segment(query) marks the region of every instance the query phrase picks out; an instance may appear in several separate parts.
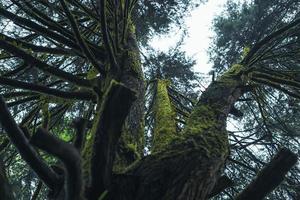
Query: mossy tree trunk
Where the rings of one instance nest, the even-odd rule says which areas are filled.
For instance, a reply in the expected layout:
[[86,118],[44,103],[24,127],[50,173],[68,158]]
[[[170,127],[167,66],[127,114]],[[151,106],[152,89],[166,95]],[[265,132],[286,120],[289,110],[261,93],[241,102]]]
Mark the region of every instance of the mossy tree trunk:
[[[241,70],[242,66],[235,66],[233,70],[229,71],[218,80],[212,83],[202,95],[190,117],[184,130],[180,134],[176,134],[176,127],[173,119],[174,115],[167,93],[167,82],[159,79],[157,83],[156,110],[156,123],[153,147],[153,154],[140,159],[143,145],[143,128],[144,82],[138,48],[136,44],[133,25],[131,23],[127,39],[127,45],[118,60],[122,64],[118,73],[113,72],[106,79],[100,81],[100,85],[102,96],[98,101],[98,115],[94,120],[91,139],[87,141],[83,152],[84,175],[87,185],[86,196],[88,200],[97,200],[103,192],[108,191],[108,199],[123,200],[143,199],[147,200],[168,199],[207,199],[221,174],[227,157],[229,153],[229,147],[226,129],[226,121],[230,110],[237,99],[241,96],[243,83],[241,76],[237,75]],[[112,80],[116,80],[122,85],[135,92],[137,98],[135,101],[129,100],[126,104],[126,109],[120,108],[116,110],[112,103],[121,104],[126,95],[115,94],[108,85]],[[117,121],[109,112],[120,113]],[[135,163],[124,170],[133,160]],[[122,174],[114,174],[113,169]]]
[[[147,200],[166,199],[178,199],[191,200],[198,199],[202,200],[207,199],[221,174],[227,157],[229,153],[229,146],[226,129],[226,123],[227,117],[231,108],[235,102],[242,94],[242,90],[243,82],[237,74],[241,71],[241,66],[238,68],[227,73],[218,80],[212,83],[202,95],[188,121],[185,129],[180,136],[166,142],[158,140],[155,142],[164,142],[164,147],[151,155],[144,158],[134,165],[129,168],[126,173],[125,181],[121,181],[120,177],[114,183],[114,192],[110,194],[112,199],[143,199]],[[135,183],[130,185],[131,188],[125,189],[131,182]],[[136,188],[132,189],[132,185],[136,185]],[[162,122],[160,126],[164,126]],[[165,126],[170,125],[166,123]]]

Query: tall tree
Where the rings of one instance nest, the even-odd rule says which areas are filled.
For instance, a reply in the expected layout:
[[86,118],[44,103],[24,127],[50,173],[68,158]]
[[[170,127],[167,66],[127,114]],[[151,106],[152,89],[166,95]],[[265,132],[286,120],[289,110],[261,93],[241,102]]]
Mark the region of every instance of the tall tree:
[[[280,65],[287,60],[297,64],[300,19],[293,17],[288,18],[286,22],[253,44],[240,62],[231,66],[230,69],[209,85],[196,103],[191,102],[192,112],[184,117],[184,122],[179,131],[176,127],[176,114],[171,99],[176,95],[188,101],[186,97],[168,87],[173,81],[169,73],[162,74],[160,70],[155,85],[153,142],[151,146],[152,154],[144,156],[142,152],[145,146],[143,137],[145,93],[144,78],[136,34],[140,30],[135,27],[134,11],[136,5],[142,8],[147,2],[125,0],[115,1],[98,0],[94,1],[64,0],[46,1],[42,0],[30,1],[11,0],[2,2],[0,9],[2,27],[0,40],[1,56],[1,75],[0,120],[3,131],[3,141],[1,150],[17,154],[20,159],[24,160],[40,181],[32,185],[37,188],[32,192],[32,199],[36,198],[43,185],[48,189],[47,198],[56,200],[141,199],[149,200],[166,199],[207,199],[221,192],[225,188],[231,185],[231,181],[223,175],[230,148],[226,123],[235,103],[245,94],[256,93],[263,84],[293,98],[299,98],[298,70]],[[297,155],[284,148],[268,163],[264,163],[265,167],[253,182],[235,198],[239,199],[262,199],[278,185],[297,160]],[[174,7],[185,1],[158,1],[153,6],[155,13],[163,12],[164,5]],[[6,195],[11,188],[1,170],[1,185],[8,189],[1,194]],[[166,59],[166,64],[173,62]],[[175,66],[183,62],[175,62]],[[74,129],[72,132],[68,124]],[[264,183],[267,187],[261,187]]]
[[[274,155],[278,148],[285,146],[291,149],[297,149],[299,144],[297,133],[298,121],[298,100],[293,97],[290,97],[267,86],[262,85],[250,93],[246,93],[236,104],[232,113],[235,120],[239,120],[239,129],[229,132],[230,140],[232,141],[231,156],[225,172],[236,182],[236,186],[227,190],[227,194],[220,197],[222,199],[232,197],[247,184],[267,160]],[[278,28],[287,24],[292,18],[297,18],[299,11],[299,1],[252,1],[246,2],[229,0],[226,5],[225,11],[215,19],[214,28],[216,34],[210,49],[211,60],[214,62],[214,69],[219,75],[230,66],[235,63],[240,62],[243,58],[256,43]],[[293,54],[289,54],[292,50],[288,48],[297,48],[292,42],[277,48],[281,55],[288,54],[289,59],[283,57],[271,56],[266,59],[258,61],[257,65],[264,70],[292,68],[297,71],[297,55]],[[295,187],[299,181],[299,168],[294,168],[284,183],[280,185],[275,192],[269,195],[269,199],[284,199],[288,198],[297,199],[300,190]],[[272,47],[268,47],[272,53]]]

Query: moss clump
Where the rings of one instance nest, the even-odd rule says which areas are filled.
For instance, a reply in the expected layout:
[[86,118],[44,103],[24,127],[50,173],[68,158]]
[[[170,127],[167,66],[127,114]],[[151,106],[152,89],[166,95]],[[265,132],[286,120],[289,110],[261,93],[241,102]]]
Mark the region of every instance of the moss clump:
[[251,49],[251,48],[247,46],[245,47],[244,48],[242,54],[242,59],[243,59],[247,56]]
[[167,81],[163,80],[157,80],[157,85],[155,101],[154,106],[155,120],[153,140],[153,151],[157,151],[163,148],[171,142],[174,138],[178,137],[176,134],[176,130],[175,113],[173,109],[173,107],[170,101],[167,89],[168,83]]
[[239,64],[235,64],[233,65],[225,72],[223,76],[220,77],[226,78],[231,77],[237,75],[242,71],[243,67],[243,65]]
[[87,79],[90,80],[95,79],[99,73],[95,67],[92,67],[87,73]]
[[127,50],[126,54],[127,54],[128,63],[130,67],[131,71],[139,75],[139,77],[142,77],[141,63],[140,58],[139,52],[138,52],[134,50]]
[[[141,149],[142,139],[137,138],[135,135],[131,134],[131,133],[128,128],[126,122],[123,128],[122,133],[120,138],[119,141],[118,151],[117,151],[113,168],[113,171],[118,173],[121,172],[130,165],[141,158],[143,153],[143,149]],[[142,134],[140,137],[142,138]]]

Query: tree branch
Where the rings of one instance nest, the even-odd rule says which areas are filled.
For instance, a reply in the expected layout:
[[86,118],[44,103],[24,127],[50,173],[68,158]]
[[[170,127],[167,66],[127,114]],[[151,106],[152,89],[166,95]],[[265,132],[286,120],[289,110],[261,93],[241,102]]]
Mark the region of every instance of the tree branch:
[[234,185],[234,182],[228,177],[224,175],[225,176],[222,176],[218,179],[216,184],[215,185],[213,189],[210,193],[208,197],[209,198],[210,198],[220,193],[225,190],[225,189]]
[[123,85],[112,81],[107,93],[104,97],[105,99],[102,106],[101,106],[103,110],[100,110],[100,117],[97,126],[95,134],[95,138],[93,146],[93,156],[91,162],[91,185],[90,190],[88,193],[90,199],[97,199],[101,193],[110,187],[111,181],[112,170],[116,147],[120,136],[125,119],[133,102],[135,99],[135,93],[131,90]]
[[0,84],[22,89],[38,92],[43,94],[52,96],[65,99],[69,99],[88,100],[94,100],[96,99],[95,95],[91,92],[75,92],[63,91],[55,89],[40,85],[29,83],[24,82],[3,77],[0,77]]
[[52,31],[51,30],[39,25],[28,19],[20,17],[17,15],[8,11],[1,7],[0,8],[0,15],[5,17],[11,20],[18,25],[22,27],[26,26],[27,27],[32,30],[41,34],[42,36],[51,38],[55,40],[60,43],[64,44],[72,48],[76,51],[78,49],[79,49],[78,45],[73,41],[59,34]]
[[11,141],[15,146],[18,150],[21,156],[35,172],[40,178],[51,190],[56,191],[60,186],[61,181],[59,176],[49,167],[43,162],[33,147],[29,143],[28,139],[24,135],[24,134],[15,121],[11,115],[2,96],[0,96],[0,121],[3,127]]
[[106,0],[98,0],[98,2],[100,10],[100,17],[101,29],[104,43],[105,47],[108,52],[109,58],[112,68],[112,70],[118,71],[119,70],[115,55],[114,54],[113,50],[110,43],[109,36],[108,27],[106,17]]
[[44,72],[70,82],[76,85],[79,85],[85,87],[89,87],[91,86],[90,81],[76,77],[76,76],[62,70],[58,68],[56,68],[43,62],[27,53],[23,50],[11,44],[4,39],[6,38],[0,38],[0,48],[1,48],[14,55],[22,59],[33,66]]
[[284,179],[287,172],[296,164],[297,160],[297,155],[293,153],[287,149],[281,149],[270,162],[266,165],[264,169],[261,170],[257,176],[234,200],[261,200],[277,187]]
[[101,74],[105,75],[106,73],[104,67],[104,65],[98,62],[85,42],[81,36],[80,32],[79,31],[77,23],[74,18],[64,0],[60,0],[60,2],[64,10],[71,25],[73,32],[78,43],[81,49],[91,63]]
[[76,149],[72,145],[65,142],[56,137],[52,134],[49,134],[44,128],[39,128],[36,132],[31,139],[31,143],[41,149],[59,158],[64,164],[66,171],[66,193],[65,200],[83,200],[82,191],[83,193],[83,186],[81,166],[81,159],[80,155]]
[[241,64],[244,65],[249,63],[249,62],[253,57],[260,49],[262,47],[273,39],[284,33],[292,28],[296,26],[300,23],[300,18],[297,19],[289,24],[281,28],[267,36],[257,43],[254,46],[247,55],[242,61]]

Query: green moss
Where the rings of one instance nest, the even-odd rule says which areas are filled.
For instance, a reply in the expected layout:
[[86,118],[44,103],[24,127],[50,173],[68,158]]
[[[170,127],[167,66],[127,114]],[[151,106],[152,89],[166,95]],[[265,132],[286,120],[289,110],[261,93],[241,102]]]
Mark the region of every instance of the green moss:
[[128,21],[128,31],[130,34],[134,34],[135,36],[136,32],[136,28],[133,22],[129,16]]
[[91,129],[88,133],[86,139],[86,143],[85,141],[83,152],[82,150],[83,166],[83,174],[84,180],[89,180],[90,173],[91,167],[91,160],[93,153],[93,146],[95,138],[96,133],[98,126],[100,118],[100,109],[96,108],[96,113],[93,120],[93,124]]
[[93,67],[88,71],[87,75],[87,79],[89,80],[93,80],[92,79],[96,78],[99,73],[95,67]]
[[138,139],[136,135],[131,134],[131,133],[128,128],[126,123],[125,122],[119,142],[120,148],[121,146],[122,151],[117,153],[115,159],[113,171],[119,173],[117,172],[121,172],[130,165],[141,158],[143,154],[143,147],[144,147],[141,142],[143,142],[143,135],[139,135]]
[[122,64],[124,65],[124,69],[127,71],[129,71],[139,78],[139,79],[143,79],[143,73],[141,65],[140,55],[138,50],[134,48],[130,48],[126,50],[123,55],[123,60]]
[[240,82],[245,82],[249,79],[243,73],[245,69],[243,65],[239,64],[234,64],[216,81],[224,83],[224,86],[232,86],[242,83]]
[[204,150],[208,156],[214,156],[227,155],[228,151],[228,140],[226,130],[223,130],[221,125],[217,122],[217,112],[213,106],[207,105],[199,105],[195,107],[195,108],[188,121],[185,129],[183,135],[184,136],[183,140],[192,142],[195,147]]
[[157,85],[155,101],[154,106],[155,120],[153,140],[153,151],[157,151],[160,150],[166,146],[177,137],[176,132],[175,111],[174,113],[173,107],[170,101],[167,89],[168,83],[167,81],[163,80],[157,80]]
[[244,48],[242,54],[242,59],[246,57],[250,51],[251,49],[251,48],[247,46],[245,47]]
[[239,64],[235,64],[233,65],[226,71],[222,77],[226,77],[225,78],[229,76],[232,76],[237,75],[242,71],[243,67],[243,65]]
[[190,117],[188,121],[188,125],[186,129],[184,130],[190,134],[196,134],[214,126],[216,122],[215,118],[215,114],[213,110],[210,106],[206,105],[200,105],[196,107],[195,107],[193,112]]

